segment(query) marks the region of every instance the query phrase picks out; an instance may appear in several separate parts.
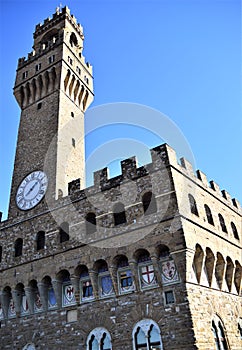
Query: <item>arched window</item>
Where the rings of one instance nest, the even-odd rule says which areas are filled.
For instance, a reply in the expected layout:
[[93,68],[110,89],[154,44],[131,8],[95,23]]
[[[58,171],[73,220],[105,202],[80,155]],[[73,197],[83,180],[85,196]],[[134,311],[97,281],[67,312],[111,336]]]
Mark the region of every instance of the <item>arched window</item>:
[[87,350],[112,350],[112,346],[110,333],[104,328],[98,327],[97,327],[88,335],[87,342]]
[[212,322],[212,331],[214,335],[214,339],[216,347],[216,350],[228,350],[228,346],[225,335],[224,328],[220,319],[216,314]]
[[234,238],[239,240],[239,237],[237,229],[234,223],[232,222],[231,221],[231,226],[234,237]]
[[235,263],[235,267],[234,280],[235,287],[238,294],[240,294],[240,290],[242,275],[242,268],[238,261],[236,259]]
[[59,229],[59,233],[60,243],[62,243],[68,241],[69,241],[70,237],[69,236],[69,224],[66,222],[65,222],[61,224]]
[[173,258],[172,258],[170,254],[169,249],[166,245],[161,245],[158,247],[159,253],[160,264],[161,272],[162,285],[167,285],[179,282],[179,277],[175,262]]
[[45,276],[42,280],[41,282],[43,285],[46,292],[47,298],[48,299],[47,302],[46,308],[51,309],[53,309],[57,307],[57,302],[51,278],[49,276]]
[[225,222],[223,216],[220,214],[218,214],[220,225],[223,232],[227,233],[227,230]]
[[120,225],[124,223],[126,223],[126,216],[124,206],[122,203],[117,203],[114,207],[113,209],[114,223],[115,226]]
[[202,272],[203,261],[204,257],[204,253],[200,245],[198,243],[196,246],[196,250],[194,255],[193,264],[193,270],[194,272],[198,283],[200,283],[201,276]]
[[204,264],[206,275],[208,282],[208,283],[211,288],[213,275],[214,273],[215,257],[213,253],[210,248],[206,248],[206,253],[205,264]]
[[148,215],[157,212],[157,206],[155,197],[153,193],[151,192],[147,192],[143,195],[142,200],[143,207],[144,213],[144,215]]
[[86,222],[86,232],[87,234],[91,234],[95,232],[96,232],[96,217],[95,213],[90,212],[90,213],[87,214],[85,218]]
[[122,255],[122,256],[117,257],[117,271],[119,290],[120,294],[128,293],[129,292],[134,290],[134,284],[131,270],[129,266],[128,260],[126,256]]
[[114,292],[112,281],[108,268],[107,262],[103,260],[99,260],[95,263],[94,268],[98,273],[98,281],[99,293],[100,297],[107,297],[113,294]]
[[80,301],[83,302],[91,300],[94,298],[93,292],[93,288],[91,280],[89,274],[87,266],[83,265],[81,265],[76,269],[76,273],[75,274],[80,276]]
[[188,195],[190,206],[191,213],[197,215],[195,216],[199,216],[197,208],[196,202],[194,198],[191,194],[188,194]]
[[234,265],[230,257],[227,257],[226,262],[226,264],[225,279],[229,292],[231,292],[231,291],[233,280]]
[[7,301],[8,306],[7,315],[4,316],[10,318],[16,317],[16,313],[15,306],[12,295],[11,287],[7,286],[3,289],[3,294]]
[[144,319],[137,323],[134,328],[133,331],[132,335],[133,339],[133,350],[144,350],[157,349],[162,350],[163,348],[160,332],[159,326],[152,320],[148,319]]
[[207,207],[209,206],[205,204],[204,206],[207,218],[208,223],[212,225],[214,225],[214,223],[211,211],[209,207]]
[[40,295],[37,282],[36,280],[31,280],[29,283],[29,287],[31,287],[31,293],[32,299],[31,297],[33,304],[33,311],[35,312],[39,312],[43,311],[43,306],[42,302],[40,298]]
[[73,45],[76,46],[78,45],[78,41],[76,36],[75,33],[72,32],[70,36],[70,43],[72,47]]
[[25,292],[24,285],[22,283],[18,283],[15,288],[17,296],[18,301],[16,302],[18,303],[20,307],[20,311],[21,315],[24,315],[29,314],[29,307]]
[[17,257],[22,256],[23,240],[22,238],[18,238],[17,240],[16,238],[15,245],[15,257]]
[[137,258],[140,285],[142,289],[145,289],[153,287],[157,285],[157,281],[155,275],[153,264],[151,260],[150,255],[147,250],[143,250],[136,251],[135,255]]
[[67,306],[72,305],[76,303],[75,295],[75,291],[70,279],[70,275],[68,271],[67,270],[63,270],[58,273],[57,278],[62,284],[62,306]]
[[45,248],[45,233],[44,231],[40,231],[37,233],[36,246],[37,251]]
[[215,277],[217,284],[218,288],[221,289],[222,289],[223,281],[224,272],[225,266],[225,262],[223,257],[218,251],[217,256],[217,258],[215,268]]

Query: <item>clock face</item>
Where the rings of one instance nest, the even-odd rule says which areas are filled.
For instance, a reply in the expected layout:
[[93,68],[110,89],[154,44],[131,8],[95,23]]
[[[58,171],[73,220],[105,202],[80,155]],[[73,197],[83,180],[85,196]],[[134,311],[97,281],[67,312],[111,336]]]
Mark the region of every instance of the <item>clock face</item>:
[[47,176],[44,172],[40,171],[34,171],[25,177],[18,188],[16,196],[16,203],[19,209],[24,210],[28,210],[36,206],[41,200],[44,196],[46,192],[48,184],[48,180]]

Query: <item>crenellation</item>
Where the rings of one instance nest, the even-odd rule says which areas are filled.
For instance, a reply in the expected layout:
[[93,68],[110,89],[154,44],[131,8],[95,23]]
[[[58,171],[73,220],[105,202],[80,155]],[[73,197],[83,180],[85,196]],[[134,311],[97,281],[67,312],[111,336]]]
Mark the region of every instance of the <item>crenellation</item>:
[[80,177],[79,179],[74,180],[69,183],[68,186],[68,195],[71,195],[78,191],[80,191],[80,187],[81,183]]
[[237,209],[241,208],[240,203],[236,198],[232,198],[232,202],[233,206],[237,208]]
[[193,177],[194,175],[194,170],[192,165],[191,162],[189,162],[186,158],[182,157],[183,158],[180,158],[181,165],[186,171],[188,175],[188,176]]
[[209,185],[205,172],[204,174],[201,170],[197,170],[196,172],[197,176],[198,179],[202,182],[205,187],[209,187]]
[[109,177],[109,169],[106,167],[102,169],[94,172],[93,177],[94,175],[94,186],[97,188],[101,188],[101,186],[103,182],[107,182]]
[[232,203],[232,199],[230,195],[226,190],[222,190],[221,193],[223,198],[227,200],[228,202]]
[[215,191],[219,194],[221,194],[221,191],[219,185],[212,180],[208,183],[210,183],[210,188]]
[[122,176],[125,178],[135,178],[137,175],[137,160],[135,156],[121,161],[121,166]]

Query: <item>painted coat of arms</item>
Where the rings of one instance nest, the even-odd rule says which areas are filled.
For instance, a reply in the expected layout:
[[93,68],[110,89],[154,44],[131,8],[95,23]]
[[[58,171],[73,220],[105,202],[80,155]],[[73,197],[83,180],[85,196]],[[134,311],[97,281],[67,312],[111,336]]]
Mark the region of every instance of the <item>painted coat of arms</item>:
[[121,271],[120,274],[120,286],[121,292],[126,292],[134,290],[134,285],[131,270],[127,270],[125,271]]
[[27,299],[25,293],[22,297],[21,313],[25,314],[29,312],[28,304]]
[[64,285],[63,288],[63,304],[64,306],[67,305],[75,303],[75,300],[74,287],[70,284],[66,285]]
[[13,299],[11,298],[10,300],[8,312],[8,316],[11,317],[15,317],[16,315],[15,307]]
[[113,288],[112,281],[110,275],[105,276],[101,277],[101,289],[103,297],[105,295],[109,295],[113,292]]
[[144,266],[141,267],[141,286],[144,287],[145,287],[157,284],[156,283],[156,280],[154,272],[154,268],[152,264]]
[[34,308],[36,312],[41,311],[42,309],[42,305],[39,293],[37,292],[36,291],[35,297]]
[[179,278],[175,263],[174,264],[174,260],[167,260],[169,261],[162,262],[161,267],[162,272],[161,277],[162,275],[162,280],[163,284],[168,284],[173,283],[179,281]]

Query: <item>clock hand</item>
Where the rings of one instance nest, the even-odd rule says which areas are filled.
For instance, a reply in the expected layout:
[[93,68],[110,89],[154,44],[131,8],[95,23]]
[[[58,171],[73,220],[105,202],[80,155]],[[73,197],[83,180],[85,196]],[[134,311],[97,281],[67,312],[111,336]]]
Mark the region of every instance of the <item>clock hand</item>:
[[30,189],[26,195],[26,197],[31,193],[38,183],[38,181],[35,182],[35,183]]

